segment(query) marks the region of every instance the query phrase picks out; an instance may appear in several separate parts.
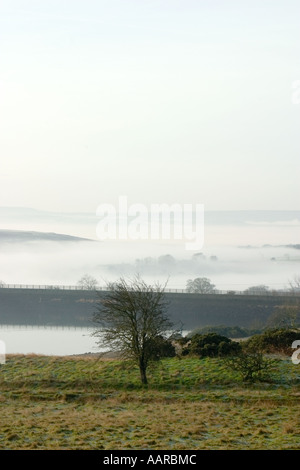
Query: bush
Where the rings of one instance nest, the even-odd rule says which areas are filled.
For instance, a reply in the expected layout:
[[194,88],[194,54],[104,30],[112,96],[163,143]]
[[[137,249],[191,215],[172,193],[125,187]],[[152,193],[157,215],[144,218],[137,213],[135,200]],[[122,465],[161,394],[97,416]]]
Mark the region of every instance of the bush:
[[294,330],[289,330],[284,328],[282,329],[276,329],[268,330],[261,334],[252,336],[252,337],[245,341],[244,345],[249,349],[253,350],[257,350],[266,353],[281,353],[291,355],[294,350],[291,348],[293,341],[300,339],[300,331]]
[[215,326],[207,326],[196,328],[189,333],[188,336],[190,338],[192,337],[196,334],[201,334],[214,333],[225,336],[228,338],[243,338],[249,336],[254,333],[253,332],[253,331],[237,326],[232,326],[219,325]]
[[234,354],[239,352],[241,348],[240,344],[224,336],[213,333],[210,333],[202,335],[197,334],[193,336],[187,345],[182,352],[185,355],[189,354],[194,355],[201,357],[205,357],[207,356],[212,357],[225,356],[230,354]]
[[166,339],[161,336],[158,336],[154,339],[152,339],[148,340],[151,346],[150,351],[151,349],[150,360],[157,361],[161,358],[166,357],[175,357],[176,353],[175,347],[174,346],[170,340]]
[[262,380],[268,378],[270,370],[273,365],[275,361],[269,358],[265,358],[261,352],[257,351],[250,351],[244,348],[238,355],[229,357],[224,359],[226,365],[233,370],[237,371],[241,375],[243,382],[253,382],[258,380]]

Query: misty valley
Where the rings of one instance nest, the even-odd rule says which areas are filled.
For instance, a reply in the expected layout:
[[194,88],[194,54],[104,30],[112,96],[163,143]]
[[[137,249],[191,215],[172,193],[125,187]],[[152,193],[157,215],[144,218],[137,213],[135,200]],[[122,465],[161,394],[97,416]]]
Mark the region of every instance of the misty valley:
[[[299,447],[298,397],[299,393],[299,376],[297,366],[292,363],[292,339],[298,338],[299,298],[297,279],[300,264],[299,227],[299,214],[208,214],[205,230],[205,242],[201,251],[187,252],[179,241],[97,240],[94,233],[95,219],[84,215],[71,216],[29,212],[14,225],[14,218],[6,209],[0,230],[0,344],[6,348],[0,368],[2,374],[0,407],[1,417],[0,447],[7,449],[168,449],[172,450],[197,449],[294,449]],[[92,321],[98,301],[108,295],[107,286],[121,277],[131,280],[137,273],[150,284],[157,282],[164,284],[169,318],[178,329],[165,356],[151,363],[147,370],[147,385],[140,382],[137,362],[123,360],[119,353],[104,345],[104,330],[98,330],[97,343],[93,334],[95,326]],[[259,353],[260,342],[268,340],[268,327],[285,323],[285,329],[275,329],[276,337],[263,353]],[[225,352],[230,347],[239,351],[231,363]],[[247,347],[253,340],[256,353],[247,353]],[[16,406],[25,410],[21,417],[16,412]],[[201,281],[207,290],[197,291]]]
[[[87,273],[95,278],[99,286],[104,286],[107,281],[112,281],[120,276],[131,276],[137,273],[142,275],[150,282],[157,280],[168,283],[169,289],[185,289],[187,280],[196,277],[208,277],[217,289],[242,291],[250,286],[262,284],[272,289],[286,289],[291,279],[298,273],[300,264],[299,236],[300,226],[300,215],[296,212],[242,212],[209,212],[205,214],[205,235],[203,248],[199,252],[188,251],[180,240],[98,240],[96,236],[97,217],[89,214],[56,214],[35,211],[0,208],[1,221],[0,226],[0,281],[5,284],[46,285],[62,285],[75,286],[83,275]],[[45,226],[51,227],[51,232],[45,230]]]

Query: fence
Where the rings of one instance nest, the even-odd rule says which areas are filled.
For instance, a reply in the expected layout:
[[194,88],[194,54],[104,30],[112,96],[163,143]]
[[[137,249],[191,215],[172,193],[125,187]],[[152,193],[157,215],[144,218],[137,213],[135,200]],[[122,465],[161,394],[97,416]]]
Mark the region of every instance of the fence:
[[[235,290],[213,290],[210,292],[206,292],[190,293],[187,289],[177,288],[166,288],[164,291],[167,293],[184,293],[192,295],[204,295],[202,294],[211,295],[243,295],[280,296],[300,296],[300,289],[286,290],[265,290],[267,291],[253,289],[249,290],[247,289],[243,291]],[[76,285],[41,285],[19,284],[8,284],[0,283],[0,289],[29,289],[38,290],[36,289],[45,290],[61,290],[84,291],[90,291],[94,290],[101,291],[101,290],[106,291],[107,287],[100,286],[96,286],[92,288],[89,288]]]

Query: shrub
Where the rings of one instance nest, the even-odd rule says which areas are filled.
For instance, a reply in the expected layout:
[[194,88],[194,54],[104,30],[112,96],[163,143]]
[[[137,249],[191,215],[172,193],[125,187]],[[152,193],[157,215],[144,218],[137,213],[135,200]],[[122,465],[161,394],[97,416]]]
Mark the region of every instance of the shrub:
[[208,356],[210,357],[225,356],[231,354],[238,353],[241,347],[239,343],[235,342],[224,336],[213,333],[210,333],[202,335],[197,334],[192,337],[190,341],[187,345],[183,350],[183,354],[186,355],[187,354],[196,355],[200,357],[204,357]]
[[196,334],[201,334],[214,333],[225,336],[229,338],[243,338],[251,335],[253,332],[244,328],[237,326],[233,326],[218,325],[214,326],[207,326],[196,328],[189,333],[188,336],[190,338],[194,336]]
[[276,329],[268,330],[261,334],[252,336],[252,337],[245,341],[244,345],[249,349],[254,350],[258,350],[265,353],[281,353],[291,355],[294,350],[291,348],[293,341],[300,339],[300,330],[289,330],[284,328],[282,329]]
[[150,344],[151,351],[150,360],[157,361],[161,358],[168,357],[173,357],[176,355],[176,351],[174,346],[170,340],[166,339],[161,336],[158,336],[154,339],[150,339],[148,340]]
[[264,357],[263,353],[256,351],[247,350],[246,347],[237,354],[238,355],[228,357],[224,359],[226,365],[233,370],[237,371],[241,375],[243,382],[253,382],[258,380],[262,380],[268,378],[270,370],[275,361],[271,359]]

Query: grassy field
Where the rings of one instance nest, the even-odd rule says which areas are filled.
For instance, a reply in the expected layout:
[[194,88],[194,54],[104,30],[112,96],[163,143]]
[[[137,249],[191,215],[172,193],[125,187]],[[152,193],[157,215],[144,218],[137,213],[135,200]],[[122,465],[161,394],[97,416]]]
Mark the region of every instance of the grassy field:
[[114,360],[99,359],[95,356],[71,357],[29,356],[17,355],[8,357],[5,365],[0,366],[0,449],[104,449],[108,450],[143,449],[157,450],[236,449],[258,449],[263,450],[300,449],[300,365],[293,364],[290,358],[279,360],[274,364],[269,381],[245,386],[236,373],[228,370],[221,359],[174,358],[163,360],[161,364],[149,370],[149,386],[140,385],[138,370],[132,364]]

